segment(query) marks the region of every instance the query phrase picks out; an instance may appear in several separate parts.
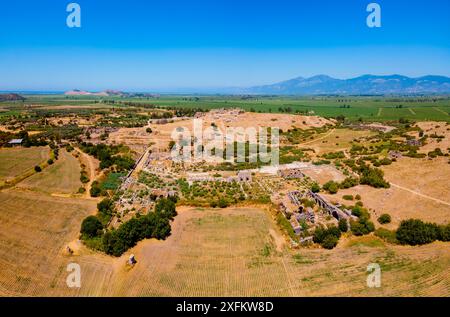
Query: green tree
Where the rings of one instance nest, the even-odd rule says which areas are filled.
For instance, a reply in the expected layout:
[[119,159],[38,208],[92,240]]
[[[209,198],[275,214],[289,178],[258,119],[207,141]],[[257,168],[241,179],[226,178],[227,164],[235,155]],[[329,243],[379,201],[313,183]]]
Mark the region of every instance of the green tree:
[[391,216],[388,214],[383,214],[377,219],[380,224],[387,224],[391,222]]
[[425,223],[420,220],[416,219],[410,219],[402,221],[396,233],[397,240],[402,244],[413,245],[420,245],[434,242],[436,240],[439,238],[440,232],[439,225],[429,223]]
[[88,217],[84,219],[81,225],[81,228],[80,233],[84,236],[90,238],[96,237],[100,235],[103,228],[103,226],[99,219],[95,216],[88,216]]
[[322,243],[321,244],[322,247],[326,249],[332,249],[336,246],[338,242],[338,238],[336,236],[332,235],[327,235],[324,239]]
[[320,192],[320,188],[321,189],[319,184],[317,183],[313,183],[311,187],[311,191],[314,193],[316,193]]
[[348,230],[348,224],[346,219],[340,219],[338,225],[339,230],[342,232],[347,232]]

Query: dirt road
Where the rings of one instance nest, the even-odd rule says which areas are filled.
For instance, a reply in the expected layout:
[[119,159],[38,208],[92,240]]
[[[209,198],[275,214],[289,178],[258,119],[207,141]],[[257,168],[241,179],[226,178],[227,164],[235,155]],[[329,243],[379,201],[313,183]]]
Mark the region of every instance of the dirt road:
[[411,193],[427,199],[435,201],[435,202],[449,206],[450,206],[450,203],[433,197],[419,193],[419,192],[401,186],[393,183],[390,183],[393,187],[410,192]]

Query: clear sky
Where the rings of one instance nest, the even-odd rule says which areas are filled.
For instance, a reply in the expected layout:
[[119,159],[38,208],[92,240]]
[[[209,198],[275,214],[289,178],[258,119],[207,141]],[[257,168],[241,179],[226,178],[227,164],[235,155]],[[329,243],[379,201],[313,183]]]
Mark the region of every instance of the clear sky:
[[[345,78],[367,74],[397,74],[416,76],[430,74],[450,76],[450,0],[209,0],[22,0],[18,1],[0,1],[0,90],[63,90],[76,88],[89,90],[116,89],[132,91],[169,91],[181,88],[239,87],[271,83],[300,76],[306,77],[318,74],[325,74],[339,78]],[[366,6],[371,2],[378,2],[382,9],[382,27],[370,29],[366,24]],[[70,29],[66,25],[66,5],[71,2],[80,3],[82,27]]]

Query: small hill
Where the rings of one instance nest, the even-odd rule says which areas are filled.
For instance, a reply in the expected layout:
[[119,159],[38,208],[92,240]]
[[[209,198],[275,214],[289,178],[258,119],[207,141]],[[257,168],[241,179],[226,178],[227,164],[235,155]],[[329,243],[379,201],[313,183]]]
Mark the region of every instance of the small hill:
[[123,92],[115,90],[107,90],[100,92],[92,92],[81,90],[76,89],[74,90],[73,90],[65,92],[65,95],[70,96],[123,96],[127,94]]
[[8,94],[0,94],[0,102],[7,101],[25,101],[23,100],[27,99],[22,96],[14,93],[10,93]]

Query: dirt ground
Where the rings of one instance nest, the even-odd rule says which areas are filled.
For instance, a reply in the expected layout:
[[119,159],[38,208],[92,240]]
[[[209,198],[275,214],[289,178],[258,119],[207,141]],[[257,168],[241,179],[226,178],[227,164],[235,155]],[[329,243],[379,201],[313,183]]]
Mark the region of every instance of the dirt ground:
[[109,143],[114,144],[124,144],[128,146],[133,151],[141,155],[146,151],[149,145],[154,139],[153,134],[146,133],[146,127],[142,128],[120,128],[118,131],[110,133],[108,140]]
[[[36,196],[28,197],[18,206],[18,193],[1,193],[0,197],[11,205],[8,215],[1,214],[0,229],[0,295],[97,296],[336,296],[409,296],[413,295],[430,296],[446,296],[450,295],[448,268],[450,261],[447,244],[437,242],[423,247],[389,247],[375,237],[342,239],[337,248],[331,251],[312,249],[288,250],[285,244],[280,244],[280,234],[268,214],[260,209],[250,208],[229,208],[221,210],[181,208],[173,224],[172,235],[165,241],[145,240],[118,259],[92,252],[81,246],[77,250],[77,255],[69,256],[64,253],[64,247],[77,237],[76,221],[88,213],[89,207],[62,198],[52,202],[53,208],[49,209],[47,199]],[[382,269],[382,287],[377,289],[368,288],[366,284],[368,263],[379,263]],[[68,288],[66,284],[66,266],[70,263],[78,263],[81,268],[81,288]],[[130,253],[136,255],[137,263],[132,269],[125,264]],[[30,207],[29,199],[39,202],[39,208]],[[65,209],[57,208],[57,204],[70,204]],[[10,222],[17,222],[21,226],[9,226]],[[25,215],[32,220],[26,222]]]

